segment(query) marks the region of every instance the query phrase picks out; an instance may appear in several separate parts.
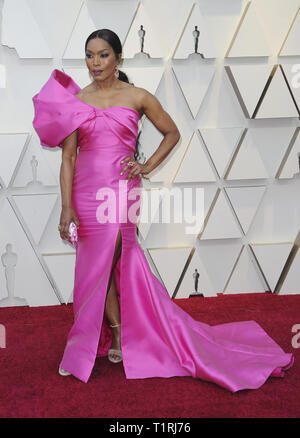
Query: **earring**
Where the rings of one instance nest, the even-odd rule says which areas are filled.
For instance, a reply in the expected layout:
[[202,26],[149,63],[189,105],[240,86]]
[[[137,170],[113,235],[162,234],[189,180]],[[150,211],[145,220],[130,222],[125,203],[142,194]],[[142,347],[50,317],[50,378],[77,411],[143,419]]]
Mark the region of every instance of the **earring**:
[[119,71],[117,67],[115,69],[115,73],[114,73],[116,78],[118,79],[119,75]]

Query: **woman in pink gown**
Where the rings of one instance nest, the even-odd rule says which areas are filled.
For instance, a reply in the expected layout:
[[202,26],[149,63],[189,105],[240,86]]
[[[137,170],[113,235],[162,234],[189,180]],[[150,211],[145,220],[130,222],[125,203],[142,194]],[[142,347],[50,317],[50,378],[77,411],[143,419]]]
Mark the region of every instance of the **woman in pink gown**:
[[[85,102],[75,95],[82,91],[71,77],[58,69],[54,69],[50,77],[33,99],[35,113],[33,124],[43,146],[64,148],[65,139],[77,130],[79,151],[75,163],[71,197],[73,209],[79,221],[73,296],[74,322],[69,333],[60,368],[84,382],[88,382],[97,356],[107,356],[112,343],[112,333],[105,309],[106,297],[112,281],[117,293],[120,315],[121,333],[121,347],[124,371],[127,379],[157,377],[190,376],[215,383],[233,392],[245,389],[258,389],[270,376],[283,377],[284,371],[292,366],[294,359],[293,353],[285,353],[277,343],[254,321],[235,322],[211,326],[194,319],[171,300],[168,292],[152,272],[137,239],[136,223],[124,220],[130,208],[137,204],[137,198],[129,200],[128,195],[131,189],[140,190],[142,172],[127,180],[129,168],[121,175],[124,164],[120,162],[127,157],[134,163],[139,119],[142,115],[131,106],[114,105],[103,108]],[[90,35],[85,48],[107,48],[115,52],[117,65],[117,56],[122,51],[115,48],[116,34],[108,30],[101,30]],[[102,222],[106,207],[113,205],[118,205],[115,221]],[[93,61],[87,60],[88,68],[93,69]],[[100,67],[108,65],[103,61],[99,61]],[[96,82],[102,80],[101,75],[94,78]],[[112,193],[113,202],[106,204]],[[116,249],[121,246],[121,250],[116,258]]]

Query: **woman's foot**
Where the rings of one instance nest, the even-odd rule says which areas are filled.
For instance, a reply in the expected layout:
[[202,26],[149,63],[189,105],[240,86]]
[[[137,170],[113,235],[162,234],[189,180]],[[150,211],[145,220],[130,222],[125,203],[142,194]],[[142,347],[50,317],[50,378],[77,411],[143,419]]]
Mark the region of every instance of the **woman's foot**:
[[59,374],[63,376],[68,376],[72,374],[70,373],[69,372],[64,370],[65,369],[59,368]]
[[111,362],[116,363],[118,363],[122,361],[121,340],[121,324],[109,324],[112,329],[112,341],[111,346],[108,353],[108,358]]

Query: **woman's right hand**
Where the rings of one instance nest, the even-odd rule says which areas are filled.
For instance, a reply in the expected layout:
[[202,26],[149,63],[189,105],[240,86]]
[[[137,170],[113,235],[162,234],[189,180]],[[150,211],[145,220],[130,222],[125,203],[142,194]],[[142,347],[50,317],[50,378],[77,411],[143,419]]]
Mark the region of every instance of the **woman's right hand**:
[[65,240],[68,240],[68,235],[70,223],[73,221],[76,225],[78,228],[79,226],[79,221],[77,216],[74,210],[70,207],[62,207],[62,209],[60,217],[60,221],[59,226],[60,224],[60,230],[59,230],[61,238]]

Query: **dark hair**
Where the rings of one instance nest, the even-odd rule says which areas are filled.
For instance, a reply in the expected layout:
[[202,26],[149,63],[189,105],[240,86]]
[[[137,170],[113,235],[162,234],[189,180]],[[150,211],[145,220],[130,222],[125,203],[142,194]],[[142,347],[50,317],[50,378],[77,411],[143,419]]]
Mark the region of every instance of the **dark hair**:
[[[112,48],[115,54],[115,58],[118,59],[118,55],[122,53],[122,45],[120,39],[116,33],[109,29],[100,29],[91,33],[88,37],[85,43],[85,50],[86,52],[88,42],[93,39],[98,38],[105,40]],[[129,78],[124,72],[119,70],[119,74],[118,79],[131,84],[134,85],[133,83],[129,82]],[[136,151],[133,157],[137,160],[139,156],[138,150],[140,131],[137,137],[136,147]]]

